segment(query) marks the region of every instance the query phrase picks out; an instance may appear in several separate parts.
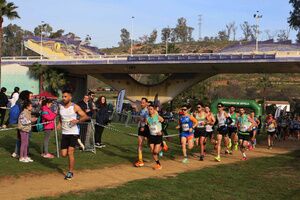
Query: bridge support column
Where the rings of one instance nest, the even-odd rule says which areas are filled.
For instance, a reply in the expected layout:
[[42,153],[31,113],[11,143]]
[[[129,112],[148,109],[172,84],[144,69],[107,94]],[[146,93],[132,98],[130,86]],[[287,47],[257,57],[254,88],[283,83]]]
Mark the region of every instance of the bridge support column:
[[200,74],[182,73],[177,74],[173,74],[163,82],[155,85],[145,85],[138,82],[134,79],[128,74],[96,74],[90,75],[104,82],[112,87],[117,90],[126,89],[126,98],[132,101],[140,100],[142,97],[146,97],[152,100],[157,93],[159,95],[159,99],[161,103],[165,103],[171,100],[187,88],[191,87],[197,83],[206,79],[216,74]]

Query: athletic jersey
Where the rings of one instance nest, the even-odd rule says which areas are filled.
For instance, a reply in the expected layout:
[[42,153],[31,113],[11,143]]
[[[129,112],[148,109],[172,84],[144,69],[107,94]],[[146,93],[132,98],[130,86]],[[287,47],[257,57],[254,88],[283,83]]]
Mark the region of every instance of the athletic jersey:
[[159,115],[157,114],[156,113],[153,117],[149,116],[148,115],[147,120],[150,132],[150,135],[157,136],[159,132],[160,133],[162,130],[162,125],[160,121],[159,120]]
[[75,124],[69,123],[73,120],[76,120],[77,118],[77,114],[74,110],[74,103],[73,103],[67,108],[66,108],[62,105],[59,106],[59,113],[61,118],[62,124],[62,134],[65,135],[79,135],[79,129],[77,125]]
[[138,124],[138,127],[144,127],[146,124],[146,120],[149,115],[148,113],[148,109],[146,107],[142,109],[139,113],[140,118],[141,118]]
[[272,121],[268,121],[267,124],[267,131],[270,132],[274,132],[276,129],[275,130],[276,126],[275,128],[275,123],[272,119]]
[[193,128],[193,121],[194,123],[198,121],[193,117],[189,115],[187,116],[182,116],[179,120],[179,121],[181,128],[182,132],[189,132],[189,129],[192,128]]
[[223,114],[217,113],[218,125],[218,127],[225,126],[226,124],[226,119],[225,112],[221,113]]
[[213,130],[213,125],[207,124],[205,125],[206,131],[207,132],[212,132]]
[[202,115],[199,116],[200,113],[195,113],[195,117],[198,123],[197,126],[197,128],[205,128],[205,126],[207,119],[206,121],[206,116],[204,112],[203,111]]
[[235,112],[232,114],[228,113],[228,114],[232,120],[232,124],[231,122],[230,126],[236,127],[237,119],[237,113]]
[[248,130],[252,123],[249,121],[248,117],[249,116],[245,114],[243,115],[242,115],[238,117],[239,127],[239,131],[242,132],[248,132]]

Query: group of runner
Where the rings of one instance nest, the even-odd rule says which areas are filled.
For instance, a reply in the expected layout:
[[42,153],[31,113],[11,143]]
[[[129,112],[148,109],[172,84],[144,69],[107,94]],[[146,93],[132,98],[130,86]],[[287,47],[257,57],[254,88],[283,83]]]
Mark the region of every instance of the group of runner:
[[[226,112],[223,104],[218,104],[218,112],[216,116],[210,111],[210,107],[199,102],[195,111],[191,113],[189,106],[184,105],[180,108],[179,115],[178,124],[175,128],[179,130],[180,143],[183,156],[182,163],[189,163],[187,151],[193,149],[195,145],[200,148],[200,156],[199,160],[203,161],[206,155],[206,145],[208,141],[214,146],[217,153],[215,160],[219,162],[221,161],[221,144],[224,140],[225,154],[230,154],[234,151],[240,150],[242,154],[242,160],[247,160],[246,151],[247,149],[251,149],[255,146],[257,130],[260,123],[259,119],[255,117],[254,113],[246,114],[245,109],[240,107],[238,114],[235,110],[234,106],[229,106],[229,112]],[[138,136],[138,159],[135,163],[136,168],[144,166],[142,153],[143,143],[146,139],[148,143],[155,162],[153,169],[161,169],[162,167],[159,158],[160,151],[161,152],[168,149],[167,145],[163,139],[163,133],[162,124],[164,120],[159,114],[157,106],[150,102],[145,98],[141,98],[141,110],[139,113]],[[216,137],[214,137],[214,126],[217,126],[217,132]],[[269,135],[272,136],[272,130],[268,128]]]

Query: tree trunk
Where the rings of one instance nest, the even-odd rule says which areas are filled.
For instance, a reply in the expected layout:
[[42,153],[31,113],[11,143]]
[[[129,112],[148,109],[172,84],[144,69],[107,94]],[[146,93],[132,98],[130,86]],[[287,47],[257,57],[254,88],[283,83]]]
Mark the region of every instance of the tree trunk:
[[2,60],[2,48],[3,44],[2,46],[3,38],[3,26],[2,28],[3,24],[3,17],[0,17],[0,87],[2,87],[2,78],[1,80],[2,70],[1,64]]

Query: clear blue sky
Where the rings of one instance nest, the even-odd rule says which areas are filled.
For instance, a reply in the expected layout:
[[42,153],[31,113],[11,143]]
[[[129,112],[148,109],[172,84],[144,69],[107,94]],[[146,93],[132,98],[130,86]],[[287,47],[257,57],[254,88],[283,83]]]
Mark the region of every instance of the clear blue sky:
[[[136,39],[145,34],[149,34],[153,29],[157,29],[159,33],[162,28],[167,26],[174,27],[179,17],[186,17],[188,24],[196,29],[193,34],[194,38],[198,38],[198,15],[202,13],[203,19],[202,32],[202,36],[216,36],[218,31],[224,29],[226,24],[233,21],[240,25],[244,21],[248,21],[252,24],[255,23],[253,15],[258,9],[263,15],[261,22],[261,30],[269,29],[273,34],[280,29],[288,29],[287,19],[291,8],[287,0],[147,0],[54,0],[7,0],[14,2],[19,8],[17,9],[22,19],[11,21],[31,31],[42,21],[49,23],[55,30],[61,28],[68,32],[73,32],[82,37],[88,34],[91,35],[93,44],[99,47],[107,47],[116,46],[120,38],[120,29],[124,27],[130,31],[131,23],[131,16],[135,16],[133,28],[133,37]],[[296,31],[290,31],[290,38],[295,39]],[[242,37],[240,27],[238,33],[238,38]],[[266,39],[265,34],[261,34],[261,39]],[[6,19],[5,26],[9,23]]]

